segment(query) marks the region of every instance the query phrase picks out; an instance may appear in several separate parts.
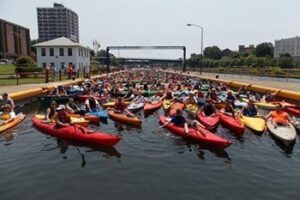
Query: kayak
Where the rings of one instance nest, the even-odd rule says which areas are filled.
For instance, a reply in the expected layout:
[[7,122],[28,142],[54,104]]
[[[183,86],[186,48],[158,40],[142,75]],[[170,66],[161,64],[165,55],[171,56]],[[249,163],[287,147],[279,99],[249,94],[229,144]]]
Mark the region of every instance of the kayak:
[[154,111],[158,109],[162,106],[162,101],[160,100],[161,101],[147,103],[145,104],[144,109],[145,112],[150,112]]
[[138,103],[132,102],[132,103],[128,105],[127,109],[132,112],[135,112],[139,110],[143,109],[144,105],[144,103]]
[[[171,123],[164,128],[166,128],[173,133],[179,136],[193,140],[193,141],[201,143],[219,148],[225,148],[231,145],[232,143],[231,141],[224,139],[199,126],[196,128],[189,128],[189,132],[188,137],[184,131],[184,128],[179,126],[176,126],[172,123]],[[168,118],[164,116],[160,116],[160,123],[164,124],[165,123],[168,121]]]
[[[105,108],[114,107],[115,103],[115,101],[111,101],[113,102],[107,102],[109,103],[102,104],[102,106],[105,110]],[[128,105],[131,103],[127,101],[123,102],[127,105]]]
[[130,117],[124,114],[116,113],[114,111],[110,110],[109,112],[108,110],[108,114],[110,118],[116,121],[118,121],[122,123],[128,124],[140,127],[142,123],[142,121],[137,117]]
[[99,117],[95,116],[91,114],[88,114],[82,115],[69,113],[68,115],[70,116],[77,117],[83,117],[83,118],[91,123],[99,123],[100,120]]
[[269,131],[275,138],[279,140],[284,144],[287,146],[291,145],[295,140],[296,138],[296,132],[295,127],[291,124],[289,122],[288,126],[279,126],[276,128],[275,129],[271,121],[272,120],[268,120],[267,123],[267,127]]
[[189,113],[195,116],[196,116],[197,112],[198,114],[199,108],[197,104],[187,104],[186,103],[185,108],[187,111]]
[[154,96],[157,92],[156,90],[147,90],[149,91],[145,91],[143,92],[145,96],[150,97],[150,96]]
[[184,109],[185,105],[185,104],[178,102],[174,102],[176,103],[173,103],[170,109],[170,110],[169,116],[171,116],[175,114],[177,109],[182,110]]
[[228,128],[230,130],[234,133],[238,135],[242,135],[244,133],[245,127],[243,123],[238,119],[236,119],[231,116],[221,113],[219,113],[220,119],[220,121],[224,127]]
[[[87,127],[89,122],[89,121],[84,119],[84,118],[79,115],[69,115],[71,122],[69,123],[74,124],[85,127]],[[45,120],[45,115],[38,114],[34,116],[36,117],[34,118],[36,118],[43,121]],[[54,120],[51,121],[54,122]]]
[[25,119],[26,115],[22,114],[24,113],[19,113],[13,120],[7,123],[0,125],[0,133],[1,133],[8,130],[9,129],[19,124],[20,123]]
[[171,100],[165,99],[163,101],[163,107],[166,111],[167,110],[171,107],[171,105],[174,103],[170,101]]
[[91,131],[83,127],[73,125],[66,127],[56,127],[55,123],[43,123],[42,120],[33,117],[32,120],[34,126],[38,129],[45,133],[55,137],[57,137],[64,140],[78,142],[84,143],[90,145],[97,145],[109,146],[111,147],[115,145],[120,141],[121,137],[117,135],[112,135],[100,132],[97,132]]
[[106,110],[100,110],[102,111],[98,111],[87,113],[91,116],[95,116],[99,119],[100,119],[101,122],[106,123],[108,122],[108,115]]
[[[254,102],[255,105],[259,108],[270,110],[274,110],[279,106],[273,103],[258,102]],[[243,101],[247,103],[249,102],[249,100],[245,98],[242,98],[242,102]]]
[[257,132],[261,133],[262,132],[265,130],[266,122],[263,118],[257,117],[250,117],[242,115],[241,116],[240,120],[245,124],[245,126],[254,131]]
[[283,110],[292,115],[297,116],[295,117],[300,117],[300,108],[294,107],[283,107]]
[[212,130],[216,128],[217,127],[220,120],[219,114],[218,116],[217,114],[210,116],[205,116],[204,113],[198,113],[197,118],[198,116],[199,121],[207,128],[210,130]]

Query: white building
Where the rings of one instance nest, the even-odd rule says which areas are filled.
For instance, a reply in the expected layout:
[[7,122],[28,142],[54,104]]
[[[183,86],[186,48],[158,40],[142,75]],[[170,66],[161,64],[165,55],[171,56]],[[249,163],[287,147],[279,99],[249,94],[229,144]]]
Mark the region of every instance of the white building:
[[76,71],[79,69],[83,70],[84,68],[88,73],[90,64],[90,49],[65,37],[62,37],[40,43],[33,45],[36,49],[37,57],[37,65],[44,68],[48,65],[55,66],[56,71],[63,69],[69,64],[71,64],[75,66]]
[[279,40],[275,40],[274,57],[280,57],[281,54],[283,54],[287,53],[291,55],[291,56],[296,58],[300,58],[300,37],[296,36],[296,37],[284,39]]

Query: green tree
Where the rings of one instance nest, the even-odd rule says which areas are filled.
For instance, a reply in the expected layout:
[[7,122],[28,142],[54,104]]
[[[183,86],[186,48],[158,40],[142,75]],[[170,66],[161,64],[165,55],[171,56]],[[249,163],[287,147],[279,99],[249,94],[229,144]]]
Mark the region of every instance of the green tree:
[[203,56],[211,59],[220,59],[222,57],[222,53],[219,47],[217,46],[213,46],[211,47],[207,47],[205,48],[203,54],[205,55]]
[[277,66],[284,68],[289,68],[293,66],[294,62],[293,58],[290,56],[279,56],[281,57],[277,58]]
[[255,50],[255,56],[260,57],[270,56],[273,57],[274,52],[274,48],[272,43],[270,43],[264,42],[266,43],[262,43],[258,45],[257,46]]
[[37,65],[33,59],[31,57],[27,56],[21,56],[17,58],[15,64],[18,67],[37,67]]

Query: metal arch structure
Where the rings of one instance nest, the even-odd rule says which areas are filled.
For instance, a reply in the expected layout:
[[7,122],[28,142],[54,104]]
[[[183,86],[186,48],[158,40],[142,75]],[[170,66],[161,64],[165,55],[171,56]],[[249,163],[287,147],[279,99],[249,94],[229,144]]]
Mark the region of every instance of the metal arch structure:
[[109,51],[112,50],[171,50],[183,50],[183,54],[182,67],[183,72],[185,72],[186,68],[186,47],[184,46],[107,46],[106,51],[106,55],[107,73],[111,72],[110,71],[110,60]]

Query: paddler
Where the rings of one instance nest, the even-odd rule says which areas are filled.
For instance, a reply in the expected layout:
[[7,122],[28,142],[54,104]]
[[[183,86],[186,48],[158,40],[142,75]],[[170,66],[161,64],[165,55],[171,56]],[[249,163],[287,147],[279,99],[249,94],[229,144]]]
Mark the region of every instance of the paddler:
[[84,115],[85,113],[85,111],[81,109],[75,104],[74,100],[75,99],[71,97],[70,99],[69,97],[67,104],[66,103],[66,108],[69,113],[76,114]]
[[184,100],[184,103],[187,104],[197,104],[197,99],[194,95],[193,93],[189,93],[188,97]]
[[138,96],[137,96],[133,99],[133,103],[134,102],[138,104],[141,103],[145,103],[146,102],[146,98],[145,100],[144,95],[143,97],[141,92],[138,92]]
[[276,127],[277,129],[278,125],[284,126],[287,126],[289,122],[290,123],[293,124],[292,118],[288,115],[289,114],[281,109],[283,108],[281,104],[277,104],[275,111],[271,111],[266,117],[266,121],[267,120],[270,118],[272,121],[272,123],[275,129]]
[[70,126],[71,119],[70,118],[67,113],[65,105],[59,105],[56,109],[56,115],[55,120],[57,128],[58,127],[65,127]]
[[159,127],[157,128],[159,129],[163,128],[171,123],[173,123],[175,126],[184,127],[184,131],[187,136],[189,132],[188,124],[186,120],[182,115],[182,111],[179,109],[177,109],[175,115],[172,116],[170,121],[167,122]]
[[87,99],[86,99],[85,103],[86,111],[89,112],[95,112],[100,110],[100,105],[98,101],[93,97],[92,96],[90,97]]
[[254,117],[258,116],[258,109],[254,103],[254,98],[250,98],[246,106],[241,110],[241,114],[242,114],[249,117]]
[[276,99],[274,99],[277,94],[278,96],[278,94],[281,90],[280,89],[275,92],[273,93],[269,92],[271,91],[266,91],[266,93],[262,98],[262,102],[271,102],[275,100]]
[[15,108],[15,104],[13,100],[8,96],[8,93],[3,93],[2,96],[0,103],[0,111],[3,110],[4,106],[8,104],[10,105],[12,110],[16,109]]
[[50,105],[50,107],[46,109],[46,113],[45,118],[46,122],[50,122],[51,121],[55,118],[56,114],[56,111],[57,105],[56,101],[53,100]]
[[114,111],[114,112],[119,113],[125,114],[129,116],[134,117],[134,113],[133,115],[127,108],[127,106],[124,102],[122,98],[123,97],[118,97],[117,101],[115,102]]
[[208,98],[207,97],[206,102],[202,108],[201,107],[200,113],[203,112],[205,116],[211,116],[217,114],[217,111],[210,98]]
[[3,112],[4,113],[0,114],[0,125],[10,122],[16,117],[15,113],[12,109],[11,105],[9,104],[7,104],[3,106]]

